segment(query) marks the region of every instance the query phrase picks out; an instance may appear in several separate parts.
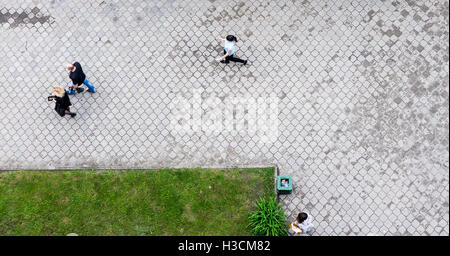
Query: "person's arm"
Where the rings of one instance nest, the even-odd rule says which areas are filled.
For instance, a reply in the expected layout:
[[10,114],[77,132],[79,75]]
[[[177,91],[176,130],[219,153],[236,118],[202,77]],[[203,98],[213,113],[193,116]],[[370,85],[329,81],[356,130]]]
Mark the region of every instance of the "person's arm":
[[223,42],[227,39],[224,38],[218,37],[218,40]]
[[[56,98],[54,98],[50,101],[52,102],[56,102]],[[56,96],[53,92],[50,96]]]
[[79,84],[76,84],[74,81],[73,84],[72,88],[74,89],[78,88]]
[[80,81],[80,77],[79,74],[77,74],[72,81],[73,83],[73,87],[75,88],[79,88],[77,87],[83,83]]
[[229,50],[228,51],[225,55],[220,58],[222,60],[223,60],[228,56],[231,54],[232,50],[231,49]]
[[56,96],[55,99],[55,103],[57,103],[61,104],[62,100],[64,99],[61,97]]

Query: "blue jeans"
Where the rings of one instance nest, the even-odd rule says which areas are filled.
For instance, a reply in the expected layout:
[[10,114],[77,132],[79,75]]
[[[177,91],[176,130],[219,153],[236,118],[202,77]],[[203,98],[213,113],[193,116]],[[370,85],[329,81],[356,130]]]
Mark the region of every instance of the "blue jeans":
[[[89,82],[87,78],[85,78],[84,82],[82,83],[86,85],[91,92],[95,92],[95,89],[93,85]],[[70,95],[74,94],[75,92],[73,89],[71,90],[69,90],[68,93]]]

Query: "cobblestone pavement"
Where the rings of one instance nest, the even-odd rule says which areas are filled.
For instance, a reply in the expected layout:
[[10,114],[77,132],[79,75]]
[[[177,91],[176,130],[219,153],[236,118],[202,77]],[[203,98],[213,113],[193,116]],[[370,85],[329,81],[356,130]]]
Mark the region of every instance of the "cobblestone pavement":
[[[115,168],[204,167],[261,166],[276,164],[282,174],[292,175],[295,181],[293,194],[282,197],[291,221],[299,211],[307,211],[314,217],[315,235],[449,235],[449,59],[448,0],[420,1],[281,0],[273,1],[214,0],[166,1],[97,0],[89,1],[63,0],[0,0],[0,129],[0,169]],[[71,85],[64,64],[74,60],[80,61],[88,78],[98,90],[96,94],[82,93],[71,97],[77,117],[59,117],[47,99],[53,85]],[[247,65],[217,63],[222,49],[216,37],[234,33],[238,38],[237,55],[250,61]],[[228,125],[219,126],[213,122],[223,118],[217,110],[199,102],[208,99],[232,116]]]

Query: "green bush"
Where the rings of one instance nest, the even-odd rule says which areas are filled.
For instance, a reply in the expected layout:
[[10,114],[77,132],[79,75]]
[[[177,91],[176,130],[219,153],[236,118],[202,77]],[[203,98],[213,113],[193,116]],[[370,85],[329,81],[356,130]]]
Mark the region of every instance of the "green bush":
[[280,207],[281,203],[276,204],[276,197],[270,197],[269,199],[261,198],[255,203],[257,209],[249,214],[249,224],[248,226],[252,228],[253,235],[258,236],[283,236],[288,234],[286,227],[286,215]]

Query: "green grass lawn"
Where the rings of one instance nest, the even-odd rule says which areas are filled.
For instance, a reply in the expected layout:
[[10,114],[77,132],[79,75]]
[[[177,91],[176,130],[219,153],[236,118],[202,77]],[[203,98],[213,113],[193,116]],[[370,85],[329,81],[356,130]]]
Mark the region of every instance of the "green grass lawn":
[[66,235],[71,232],[81,235],[251,235],[247,218],[255,200],[262,196],[274,196],[273,168],[261,168],[259,169],[238,169],[228,170],[206,169],[176,169],[129,171],[17,171],[0,173],[0,235]]

